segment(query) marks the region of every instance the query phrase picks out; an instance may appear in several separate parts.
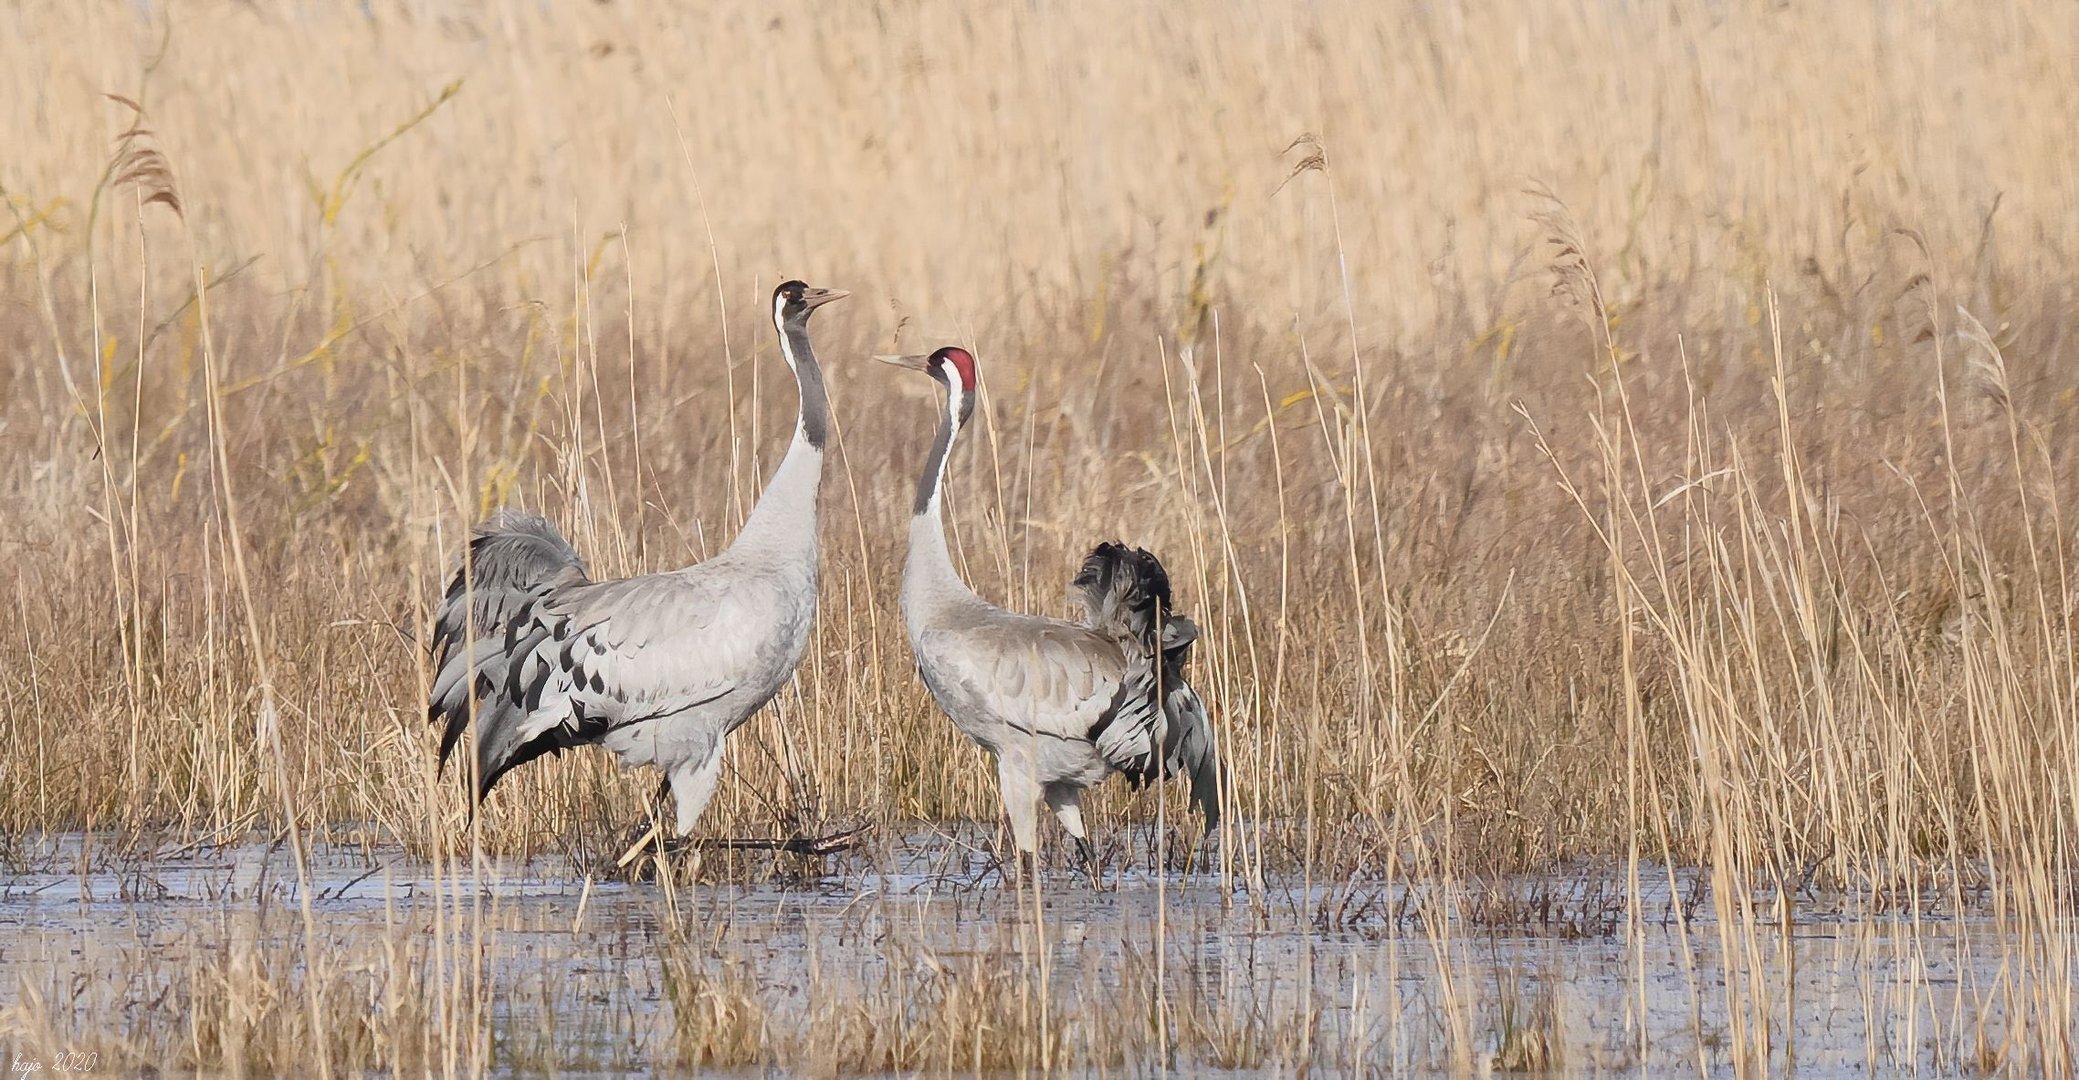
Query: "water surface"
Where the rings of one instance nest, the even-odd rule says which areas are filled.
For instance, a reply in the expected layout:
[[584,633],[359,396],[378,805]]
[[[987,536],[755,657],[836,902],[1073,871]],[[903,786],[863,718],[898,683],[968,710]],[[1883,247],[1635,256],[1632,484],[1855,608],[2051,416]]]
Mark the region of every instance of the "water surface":
[[[1408,888],[1273,881],[1252,888],[1205,873],[1158,876],[1114,868],[1104,892],[1066,870],[1041,874],[1038,893],[1008,885],[972,835],[909,836],[870,856],[835,857],[820,875],[724,882],[601,881],[557,860],[478,860],[443,869],[394,851],[330,848],[313,852],[306,928],[298,872],[287,849],[258,844],[109,855],[64,836],[20,844],[0,885],[0,1011],[33,1003],[74,1038],[174,1039],[187,995],[231,991],[243,970],[259,985],[291,987],[303,974],[308,933],[327,977],[365,986],[371,1028],[404,1023],[400,993],[485,1039],[476,1049],[493,1072],[601,1075],[663,1066],[728,1025],[685,1021],[679,1003],[755,1002],[757,1051],[730,1068],[949,1072],[1039,1043],[1064,1070],[1154,1075],[1164,1059],[1179,1073],[1295,1073],[1303,1066],[1432,1076],[1539,1065],[1570,1074],[1733,1075],[1740,1055],[1765,1053],[1771,1075],[1959,1074],[2010,1058],[2015,1016],[2048,1000],[1989,915],[1866,914],[1850,898],[1807,894],[1728,930],[1693,877],[1647,873],[1635,927],[1617,868],[1586,868],[1564,877]],[[877,1028],[909,1040],[908,1060],[862,1051]],[[754,878],[771,867],[748,858],[731,867]]]

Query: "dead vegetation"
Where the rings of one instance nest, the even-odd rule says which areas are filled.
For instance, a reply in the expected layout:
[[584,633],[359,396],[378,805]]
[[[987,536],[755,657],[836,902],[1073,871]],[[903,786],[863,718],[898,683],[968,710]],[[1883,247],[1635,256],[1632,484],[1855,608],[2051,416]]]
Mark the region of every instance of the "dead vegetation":
[[[418,628],[469,522],[504,502],[544,507],[607,574],[681,564],[725,543],[784,439],[792,401],[751,300],[784,274],[829,281],[869,301],[822,326],[840,438],[825,501],[825,606],[796,690],[738,735],[710,826],[737,835],[989,816],[988,773],[916,686],[894,612],[904,494],[928,438],[929,405],[845,357],[960,340],[985,357],[984,433],[957,463],[959,557],[986,595],[1051,611],[1082,548],[1115,535],[1161,552],[1205,635],[1197,670],[1235,775],[1222,881],[1451,882],[1611,860],[1639,887],[1652,866],[1706,868],[1723,948],[1739,953],[1773,914],[1751,898],[1817,887],[1985,904],[2015,933],[2017,978],[1990,992],[2024,1022],[1996,1059],[2022,1071],[2068,1068],[2079,789],[2067,502],[2074,482],[2070,167],[2041,118],[2079,114],[2070,4],[1898,14],[1831,7],[1552,5],[1507,16],[1438,6],[1245,4],[1184,21],[1156,5],[1059,13],[726,5],[700,30],[611,3],[487,18],[443,5],[229,6],[153,23],[134,5],[24,5],[1,17],[0,120],[0,533],[12,613],[0,645],[0,835],[92,829],[116,838],[262,835],[400,845],[437,860],[483,850],[599,858],[639,814],[649,783],[579,754],[515,775],[476,827],[432,769]],[[1066,1036],[1041,1024],[965,1042],[925,1031],[821,1048],[846,1069],[1044,1060]],[[683,1063],[758,1058],[757,1013],[723,975],[689,969],[674,981]],[[1098,825],[1155,817],[1153,800],[1111,791],[1092,807]],[[1769,1026],[1732,1024],[1738,1063],[1767,1062]],[[326,988],[288,980],[311,1022],[330,1015]],[[232,1046],[254,1018],[220,1017],[207,1045]],[[1779,989],[1755,977],[1741,1016],[1762,1016]]]

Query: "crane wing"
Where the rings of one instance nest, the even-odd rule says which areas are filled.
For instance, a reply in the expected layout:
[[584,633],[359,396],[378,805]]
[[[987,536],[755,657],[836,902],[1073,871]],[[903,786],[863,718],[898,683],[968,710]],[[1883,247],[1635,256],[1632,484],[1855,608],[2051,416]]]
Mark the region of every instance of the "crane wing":
[[1119,648],[1100,635],[1077,625],[1005,612],[977,624],[927,631],[916,641],[920,654],[928,654],[935,691],[953,692],[974,702],[987,714],[1014,731],[1046,738],[1089,743],[1091,727],[1097,723],[1115,694],[1122,668]]
[[[471,694],[476,700],[479,799],[507,772],[544,754],[595,741],[620,728],[681,713],[726,696],[756,661],[757,635],[743,632],[747,621],[758,615],[756,590],[730,589],[700,573],[680,572],[594,583],[560,573],[519,593],[475,602],[503,621],[493,632],[481,626],[467,650],[446,650],[432,698],[432,712],[447,723],[441,754],[443,766],[469,724]],[[453,588],[442,615],[461,601]],[[479,562],[474,577],[487,580],[487,567]]]

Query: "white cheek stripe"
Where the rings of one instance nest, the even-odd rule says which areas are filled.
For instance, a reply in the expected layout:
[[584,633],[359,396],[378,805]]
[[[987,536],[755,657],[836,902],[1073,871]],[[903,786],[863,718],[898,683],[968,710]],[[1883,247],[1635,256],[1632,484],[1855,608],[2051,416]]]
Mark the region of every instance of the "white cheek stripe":
[[798,367],[790,339],[784,324],[784,307],[787,299],[783,296],[775,296],[773,311],[774,324],[778,333],[780,347],[783,357],[792,370]]

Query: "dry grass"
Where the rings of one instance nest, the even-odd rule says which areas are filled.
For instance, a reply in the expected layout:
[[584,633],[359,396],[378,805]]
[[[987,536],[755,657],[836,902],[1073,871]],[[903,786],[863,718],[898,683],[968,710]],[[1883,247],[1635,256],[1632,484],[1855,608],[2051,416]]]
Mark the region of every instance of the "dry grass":
[[[933,414],[913,387],[857,362],[870,352],[965,341],[985,363],[984,432],[955,464],[959,552],[984,595],[1055,611],[1079,551],[1114,534],[1160,551],[1207,635],[1199,669],[1236,781],[1222,874],[1445,882],[1602,860],[1708,868],[1727,954],[1751,948],[1768,900],[1811,884],[1988,907],[2016,936],[2014,1068],[2068,1068],[2079,757],[2068,525],[2079,382],[2067,351],[2078,228],[2059,118],[2079,115],[2078,10],[2054,0],[1869,12],[1842,5],[1676,4],[1652,12],[1587,0],[1491,14],[1451,6],[1247,3],[1186,16],[1165,6],[989,7],[727,4],[682,23],[625,2],[484,15],[442,4],[184,6],[170,26],[127,3],[14,5],[1,17],[0,532],[14,614],[0,642],[0,836],[86,828],[186,838],[275,830],[450,856],[469,850],[459,792],[432,777],[417,629],[469,522],[502,502],[545,507],[605,573],[678,565],[725,544],[786,437],[793,400],[755,302],[784,274],[855,291],[817,322],[841,435],[825,497],[825,606],[796,690],[738,735],[709,830],[766,833],[825,822],[989,817],[990,776],[916,685],[893,611],[903,510]],[[513,777],[482,822],[486,849],[598,855],[636,815],[649,784],[582,754]],[[1101,827],[1155,812],[1118,791],[1096,801]],[[1764,1023],[1733,1035],[1750,1065],[1769,1039]]]

